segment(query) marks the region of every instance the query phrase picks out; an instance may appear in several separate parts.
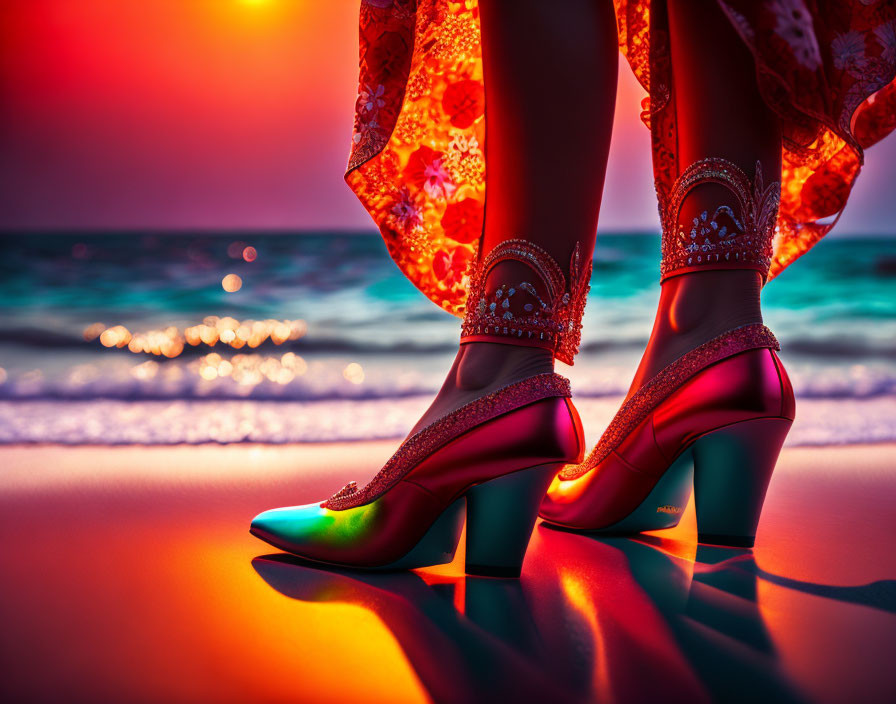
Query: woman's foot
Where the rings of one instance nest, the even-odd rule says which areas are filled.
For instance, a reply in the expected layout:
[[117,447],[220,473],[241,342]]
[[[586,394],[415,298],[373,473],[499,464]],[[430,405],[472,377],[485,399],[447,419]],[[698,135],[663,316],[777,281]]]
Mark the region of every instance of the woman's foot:
[[704,343],[730,330],[744,325],[763,322],[760,305],[761,276],[759,272],[748,270],[710,270],[671,277],[662,284],[660,300],[651,336],[628,393],[627,399],[671,362]]

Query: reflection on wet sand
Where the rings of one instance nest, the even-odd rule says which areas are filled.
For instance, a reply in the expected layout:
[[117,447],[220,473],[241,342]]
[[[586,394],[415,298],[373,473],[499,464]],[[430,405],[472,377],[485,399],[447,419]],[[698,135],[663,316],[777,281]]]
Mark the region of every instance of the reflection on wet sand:
[[370,573],[323,570],[284,555],[270,555],[253,559],[253,567],[268,584],[286,596],[305,602],[337,602],[354,604],[372,610],[393,634],[432,699],[438,702],[493,702],[505,697],[509,701],[546,701],[567,702],[582,701],[568,692],[559,672],[554,671],[552,654],[546,650],[530,616],[532,607],[518,581],[471,577],[429,582],[417,573]]
[[698,545],[694,555],[685,554],[695,546],[648,536],[603,539],[567,533],[540,524],[540,552],[551,554],[534,576],[517,581],[459,576],[448,580],[421,573],[381,574],[323,568],[280,553],[254,558],[253,567],[270,586],[287,596],[304,602],[348,602],[373,611],[391,631],[431,697],[437,702],[492,701],[503,695],[510,701],[745,701],[804,702],[811,701],[783,671],[756,599],[759,578],[797,590],[890,611],[896,607],[893,580],[854,588],[804,583],[771,575],[758,568],[751,552]]
[[773,481],[755,552],[697,546],[693,539],[692,506],[677,529],[627,538],[596,538],[537,525],[520,581],[464,577],[461,555],[449,566],[401,573],[368,573],[323,569],[271,550],[246,532],[250,517],[286,498],[302,504],[375,471],[392,450],[392,443],[300,447],[90,448],[38,447],[0,450],[0,560],[2,644],[0,648],[0,700],[20,702],[529,702],[896,702],[896,580],[891,524],[896,448],[788,450]]

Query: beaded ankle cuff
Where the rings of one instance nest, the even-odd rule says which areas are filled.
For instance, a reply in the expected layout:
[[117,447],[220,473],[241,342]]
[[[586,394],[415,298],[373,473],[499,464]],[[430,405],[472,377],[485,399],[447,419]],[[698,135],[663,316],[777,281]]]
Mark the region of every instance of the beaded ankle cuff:
[[355,482],[350,482],[322,504],[323,509],[342,510],[367,504],[388,491],[419,463],[440,448],[476,426],[527,405],[550,397],[570,397],[570,382],[559,374],[549,373],[536,375],[504,387],[492,393],[468,403],[427,426],[406,440],[372,480],[360,490]]
[[[670,198],[666,199],[662,193],[658,193],[662,222],[662,249],[661,278],[697,270],[727,268],[754,269],[761,272],[764,280],[767,276],[773,252],[773,239],[780,197],[780,182],[775,181],[764,188],[760,163],[756,163],[756,174],[753,184],[740,168],[726,159],[718,158],[706,158],[693,164],[685,170],[673,185]],[[737,209],[722,204],[710,215],[709,211],[703,211],[688,225],[679,221],[684,200],[693,188],[706,183],[715,183],[726,187],[735,197]]]
[[661,403],[688,380],[707,367],[721,360],[744,351],[763,348],[780,349],[778,342],[770,330],[761,324],[751,324],[728,331],[685,354],[669,364],[649,380],[623,404],[595,447],[580,465],[567,465],[559,475],[562,480],[571,480],[582,476],[596,467],[619,446],[624,439]]
[[[591,274],[592,262],[581,262],[580,245],[576,244],[569,267],[569,287],[559,266],[547,252],[527,240],[511,239],[498,244],[485,258],[474,263],[471,273],[467,307],[462,327],[461,342],[496,340],[551,349],[558,360],[571,365],[580,343],[582,318]],[[515,284],[503,283],[491,290],[485,290],[488,273],[499,263],[508,260],[520,262],[530,267],[541,280],[542,292],[526,280]]]

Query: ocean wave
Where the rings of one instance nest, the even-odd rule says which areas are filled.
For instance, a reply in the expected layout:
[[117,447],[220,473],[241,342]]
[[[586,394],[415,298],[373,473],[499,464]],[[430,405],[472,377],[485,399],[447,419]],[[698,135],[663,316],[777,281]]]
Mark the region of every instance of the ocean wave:
[[[245,400],[279,402],[400,400],[407,397],[432,395],[438,390],[442,376],[450,364],[451,355],[411,356],[332,356],[303,358],[292,353],[271,355],[256,353],[227,356],[211,353],[199,358],[136,362],[129,356],[71,365],[53,371],[47,360],[39,367],[6,372],[0,369],[0,401],[85,401],[98,400],[141,401],[236,401]],[[860,399],[896,396],[896,364],[882,361],[849,364],[821,363],[790,355],[784,360],[798,397],[808,399]],[[559,370],[571,380],[577,398],[596,399],[625,395],[639,355],[627,354],[592,360],[584,357],[576,366]]]
[[[130,401],[234,401],[249,400],[261,402],[387,401],[434,394],[438,388],[438,377],[424,378],[423,374],[409,372],[392,378],[372,378],[359,386],[332,372],[325,376],[283,384],[265,378],[249,387],[231,379],[217,379],[212,382],[188,373],[172,375],[167,379],[138,380],[107,375],[89,380],[78,379],[46,380],[30,372],[0,385],[0,399],[12,402],[31,401],[96,401],[107,400]],[[831,369],[827,372],[792,370],[790,374],[797,396],[806,399],[859,399],[896,397],[896,372],[854,365],[853,367]],[[604,368],[599,374],[569,373],[577,398],[598,399],[623,395],[627,392],[631,372],[615,374]]]
[[[291,351],[297,354],[353,354],[395,356],[448,353],[457,350],[457,334],[455,322],[436,311],[436,316],[423,312],[402,316],[399,326],[387,317],[380,320],[367,321],[366,325],[346,324],[342,334],[321,326],[303,339],[277,344],[268,338],[253,349],[257,352],[280,353]],[[896,343],[890,334],[880,337],[873,328],[866,336],[852,330],[848,335],[839,330],[828,335],[806,335],[803,330],[793,334],[777,334],[786,353],[814,359],[828,359],[842,361],[896,358]],[[85,340],[81,331],[69,331],[44,327],[17,326],[0,328],[0,344],[13,346],[24,353],[30,348],[36,351],[66,350],[134,358],[127,349],[104,349],[98,340]],[[648,339],[642,335],[645,325],[632,325],[628,328],[611,321],[601,326],[614,328],[614,338],[584,339],[580,348],[581,353],[591,355],[638,352],[644,349]],[[205,344],[185,345],[179,356],[194,358],[219,349]],[[425,337],[421,339],[418,327],[411,323],[424,321],[430,324]],[[391,323],[388,336],[377,331],[388,327]]]

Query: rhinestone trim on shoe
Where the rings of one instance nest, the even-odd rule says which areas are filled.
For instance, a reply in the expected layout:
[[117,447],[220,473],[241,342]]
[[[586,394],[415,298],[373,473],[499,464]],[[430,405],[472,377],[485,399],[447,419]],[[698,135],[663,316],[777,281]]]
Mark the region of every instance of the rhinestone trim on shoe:
[[588,457],[580,465],[567,465],[559,475],[562,480],[577,479],[596,467],[619,446],[624,439],[661,403],[688,380],[709,366],[735,354],[752,349],[768,348],[779,350],[780,346],[772,332],[762,324],[751,324],[728,331],[685,354],[669,364],[649,380],[623,404]]
[[[658,190],[658,196],[662,221],[662,245],[661,278],[704,267],[757,269],[767,278],[773,251],[773,239],[780,198],[781,183],[776,181],[763,188],[762,165],[757,161],[753,184],[739,167],[726,159],[714,157],[701,160],[688,167],[674,183],[668,201]],[[739,211],[739,217],[729,205],[718,206],[710,218],[709,211],[704,211],[694,218],[689,230],[679,221],[683,201],[694,188],[704,183],[715,183],[726,187],[735,197]],[[722,215],[729,225],[720,224],[719,220]]]
[[[574,248],[569,267],[570,278],[568,291],[566,279],[556,262],[545,250],[526,240],[510,239],[499,244],[483,259],[474,263],[471,270],[468,303],[462,327],[461,343],[490,337],[515,339],[522,343],[550,349],[560,361],[572,365],[581,340],[581,321],[588,292],[592,266],[590,261],[583,265],[579,242]],[[518,261],[530,267],[540,279],[544,287],[543,298],[532,284],[525,281],[514,284],[502,284],[492,291],[486,292],[486,280],[491,269],[499,263],[508,260]],[[522,310],[513,311],[514,297],[524,293],[529,297]]]
[[366,504],[374,500],[389,490],[420,462],[440,448],[476,426],[527,405],[550,397],[567,397],[571,396],[569,380],[553,372],[537,375],[504,387],[471,402],[444,416],[407,439],[398,449],[374,478],[364,488],[358,489],[355,482],[350,482],[322,504],[323,509],[342,510]]

